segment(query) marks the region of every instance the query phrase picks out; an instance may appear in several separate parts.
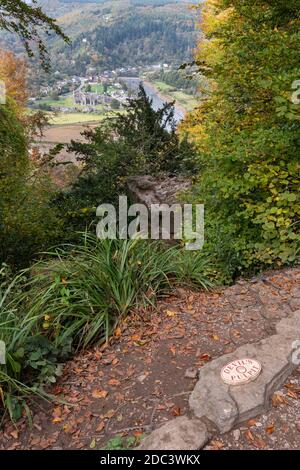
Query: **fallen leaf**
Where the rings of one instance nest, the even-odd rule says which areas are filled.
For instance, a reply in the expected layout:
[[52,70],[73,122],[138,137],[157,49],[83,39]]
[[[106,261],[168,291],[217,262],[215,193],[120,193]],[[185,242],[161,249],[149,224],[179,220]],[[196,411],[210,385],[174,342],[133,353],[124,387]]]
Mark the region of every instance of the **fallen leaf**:
[[260,449],[264,449],[266,447],[266,443],[263,439],[259,438],[257,438],[253,441],[253,445],[256,445],[254,446]]
[[218,341],[220,340],[220,337],[218,335],[214,334],[213,333],[212,338],[213,340]]
[[295,393],[291,390],[289,390],[287,394],[289,397],[296,399],[298,399],[298,397],[296,393]]
[[54,419],[53,417],[52,423],[57,424],[55,423],[60,423],[62,420],[62,418],[56,417]]
[[280,405],[284,403],[284,400],[282,396],[278,394],[274,394],[272,397],[272,403],[274,407],[275,405],[275,407]]
[[117,338],[121,336],[122,332],[120,327],[117,327],[114,333],[115,337],[117,337]]
[[54,408],[53,411],[53,417],[56,418],[61,418],[62,414],[62,410],[61,407],[58,406]]
[[172,407],[171,412],[173,416],[179,416],[181,415],[181,411],[180,407],[179,407],[175,405],[175,406]]
[[255,426],[257,421],[254,419],[249,419],[247,423],[249,427],[254,426]]
[[249,442],[253,442],[254,441],[254,437],[251,431],[249,430],[247,430],[245,434],[247,439],[248,439]]
[[206,361],[206,362],[210,360],[211,358],[210,354],[206,353],[205,353],[201,355],[200,358],[202,361]]
[[109,419],[113,417],[115,413],[115,411],[111,409],[111,410],[108,411],[104,416],[104,417]]
[[131,340],[135,342],[140,340],[140,338],[141,338],[139,334],[136,334],[131,336]]
[[100,432],[104,430],[103,429],[105,428],[105,422],[103,421],[101,421],[97,427],[96,430],[96,432]]
[[93,439],[90,444],[90,448],[93,449],[96,447],[96,441],[97,440]]
[[92,397],[95,398],[106,398],[108,394],[108,392],[104,390],[96,389],[95,388],[92,392]]
[[173,317],[177,315],[177,312],[169,310],[166,310],[166,315],[169,317]]
[[274,424],[267,426],[266,429],[265,429],[268,434],[272,434],[274,432],[275,428]]
[[10,432],[10,434],[14,439],[18,439],[18,435],[19,437],[18,432],[17,430],[14,430]]
[[222,449],[224,447],[224,443],[218,440],[213,440],[209,443],[216,449]]
[[120,385],[120,381],[116,379],[110,379],[108,382],[108,384],[112,386],[116,386]]

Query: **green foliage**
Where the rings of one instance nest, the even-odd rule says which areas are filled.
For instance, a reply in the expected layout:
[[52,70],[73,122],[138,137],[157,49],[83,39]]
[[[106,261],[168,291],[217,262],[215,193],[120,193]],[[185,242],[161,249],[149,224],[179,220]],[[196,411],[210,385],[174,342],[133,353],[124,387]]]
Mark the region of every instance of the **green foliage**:
[[[30,283],[30,299],[29,308],[34,316],[42,311],[48,319],[43,326],[48,337],[52,338],[55,346],[59,348],[71,339],[75,348],[83,348],[96,340],[108,338],[121,317],[125,315],[134,307],[139,304],[155,301],[157,294],[170,289],[176,278],[182,278],[182,268],[178,260],[177,249],[166,249],[158,243],[153,244],[146,241],[136,240],[98,240],[90,235],[85,237],[83,245],[66,247],[58,250],[52,263],[42,261],[34,267],[35,276]],[[210,285],[207,274],[202,272],[202,285]]]
[[300,205],[299,180],[300,123],[299,106],[291,101],[293,82],[300,77],[299,58],[299,10],[299,1],[274,2],[270,1],[257,1],[254,8],[251,0],[219,0],[213,2],[209,1],[205,7],[203,27],[210,41],[203,40],[199,45],[197,60],[211,84],[210,96],[191,117],[189,124],[198,146],[201,169],[195,200],[205,202],[207,226],[206,233],[210,244],[223,244],[223,262],[230,260],[232,272],[249,271],[267,266],[279,266],[299,259],[299,225]]
[[125,437],[119,436],[115,436],[117,437],[112,438],[107,442],[105,448],[102,450],[126,450],[135,448],[139,444],[140,440],[133,436]]
[[46,172],[36,166],[30,160],[28,148],[30,140],[31,129],[24,124],[18,115],[18,110],[13,100],[8,98],[6,104],[0,106],[0,262],[5,261],[17,266],[25,266],[38,251],[44,249],[58,237],[61,225],[56,216],[55,208],[51,206],[51,200],[52,186]]
[[166,70],[165,69],[153,72],[150,74],[151,80],[158,80],[164,82],[172,87],[176,90],[180,89],[185,91],[186,93],[197,96],[200,82],[198,75],[190,74],[190,76],[187,72],[178,69]]
[[42,312],[33,316],[30,311],[26,312],[23,306],[23,291],[26,281],[22,273],[14,278],[6,265],[2,265],[0,272],[0,340],[6,344],[6,365],[0,365],[0,395],[3,406],[9,412],[11,419],[15,420],[21,417],[24,410],[29,414],[27,402],[35,396],[49,398],[48,394],[43,390],[43,385],[53,382],[61,372],[61,368],[57,363],[62,356],[45,337],[41,337],[39,324],[43,316]]

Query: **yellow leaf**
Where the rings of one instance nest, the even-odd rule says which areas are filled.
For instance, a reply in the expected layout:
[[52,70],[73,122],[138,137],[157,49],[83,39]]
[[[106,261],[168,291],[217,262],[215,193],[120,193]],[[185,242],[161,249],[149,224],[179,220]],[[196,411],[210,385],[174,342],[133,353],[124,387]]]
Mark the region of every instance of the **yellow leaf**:
[[117,327],[114,334],[116,337],[120,337],[122,333],[122,332],[120,327]]
[[169,310],[166,310],[166,315],[170,317],[173,317],[177,315],[177,313],[173,311]]

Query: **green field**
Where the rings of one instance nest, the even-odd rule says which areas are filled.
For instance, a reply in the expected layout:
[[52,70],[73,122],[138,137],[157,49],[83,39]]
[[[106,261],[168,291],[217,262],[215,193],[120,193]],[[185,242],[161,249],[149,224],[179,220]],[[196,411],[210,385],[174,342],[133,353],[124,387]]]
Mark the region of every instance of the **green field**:
[[91,91],[94,93],[103,94],[104,92],[104,88],[102,84],[95,84],[91,85]]
[[[53,108],[57,108],[61,107],[72,108],[82,109],[86,108],[86,106],[82,106],[78,104],[74,104],[73,99],[73,95],[70,94],[66,95],[60,96],[58,100],[49,99],[45,98],[37,101],[35,102],[35,106],[44,105],[50,106]],[[99,113],[105,112],[104,106],[100,104],[101,105],[96,105],[95,108]]]
[[102,114],[97,114],[77,113],[60,113],[52,116],[50,120],[50,124],[54,125],[75,124],[80,123],[97,122],[101,121],[104,117],[104,115]]

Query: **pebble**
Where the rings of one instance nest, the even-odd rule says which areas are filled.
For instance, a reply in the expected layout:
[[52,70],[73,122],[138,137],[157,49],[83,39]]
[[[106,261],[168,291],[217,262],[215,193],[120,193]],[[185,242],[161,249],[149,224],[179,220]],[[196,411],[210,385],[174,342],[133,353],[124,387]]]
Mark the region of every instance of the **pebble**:
[[233,432],[233,436],[236,442],[237,441],[238,441],[240,437],[241,433],[239,429],[235,429]]

